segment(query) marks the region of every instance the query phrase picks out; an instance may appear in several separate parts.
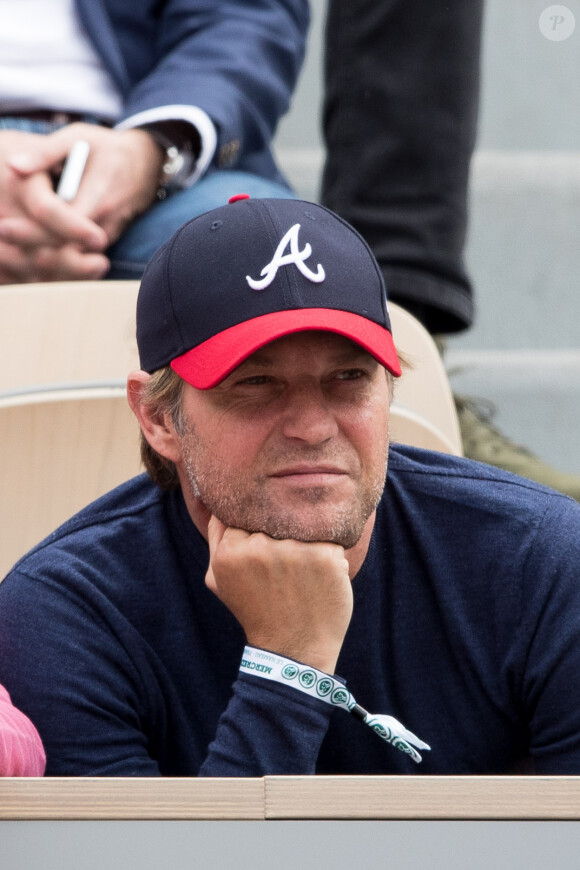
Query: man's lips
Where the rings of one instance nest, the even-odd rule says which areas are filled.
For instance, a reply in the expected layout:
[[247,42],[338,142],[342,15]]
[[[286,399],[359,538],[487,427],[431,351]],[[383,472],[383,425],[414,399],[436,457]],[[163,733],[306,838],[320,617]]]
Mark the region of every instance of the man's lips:
[[346,470],[338,466],[325,464],[298,464],[300,465],[286,467],[276,471],[269,475],[272,478],[290,482],[296,482],[304,484],[311,483],[327,483],[335,481],[339,478],[349,474]]

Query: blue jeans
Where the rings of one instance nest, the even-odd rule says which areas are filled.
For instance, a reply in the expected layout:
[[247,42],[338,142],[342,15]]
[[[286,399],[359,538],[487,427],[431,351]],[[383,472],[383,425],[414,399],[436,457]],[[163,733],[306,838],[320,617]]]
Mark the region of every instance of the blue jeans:
[[[148,261],[159,247],[184,223],[192,217],[227,203],[231,196],[240,193],[247,193],[253,198],[294,198],[295,194],[285,185],[263,178],[248,172],[233,170],[210,170],[203,178],[191,187],[174,193],[165,199],[151,206],[149,210],[134,221],[107,252],[111,262],[111,268],[106,279],[134,279],[140,277]],[[16,129],[28,132],[47,134],[55,130],[58,126],[47,122],[5,117],[0,119],[0,129]],[[86,122],[94,122],[94,118],[86,117]]]
[[232,170],[212,170],[193,186],[172,194],[166,199],[154,205],[144,214],[135,220],[108,252],[111,262],[111,269],[106,278],[117,279],[139,278],[147,262],[158,248],[184,223],[192,217],[227,203],[231,196],[240,193],[247,193],[253,198],[291,198],[295,196],[290,189],[280,184],[247,172]]

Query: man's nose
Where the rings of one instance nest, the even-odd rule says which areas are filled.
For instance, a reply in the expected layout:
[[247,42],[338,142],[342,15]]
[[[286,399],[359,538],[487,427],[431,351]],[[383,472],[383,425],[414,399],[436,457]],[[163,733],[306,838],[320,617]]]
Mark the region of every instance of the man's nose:
[[290,390],[287,396],[285,409],[282,416],[283,420],[283,431],[286,438],[297,439],[313,444],[321,443],[336,435],[338,428],[337,421],[326,399],[320,386],[309,386]]

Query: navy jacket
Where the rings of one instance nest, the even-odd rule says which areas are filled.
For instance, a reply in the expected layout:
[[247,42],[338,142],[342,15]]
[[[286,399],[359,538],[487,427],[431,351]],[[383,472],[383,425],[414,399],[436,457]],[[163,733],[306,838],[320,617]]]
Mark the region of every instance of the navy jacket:
[[269,146],[279,118],[287,109],[303,58],[310,11],[306,0],[161,0],[76,0],[80,17],[89,36],[124,97],[122,120],[144,110],[167,105],[192,105],[204,110],[217,127],[218,141],[214,163],[221,167],[245,169],[270,178],[278,177]]

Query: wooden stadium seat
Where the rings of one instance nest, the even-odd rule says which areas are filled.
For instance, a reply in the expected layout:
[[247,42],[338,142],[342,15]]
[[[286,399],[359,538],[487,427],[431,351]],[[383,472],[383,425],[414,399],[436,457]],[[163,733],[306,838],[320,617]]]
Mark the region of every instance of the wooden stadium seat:
[[456,409],[447,374],[440,354],[431,336],[418,320],[396,304],[388,303],[395,345],[409,363],[410,367],[404,366],[401,378],[396,381],[394,399],[391,409],[391,439],[397,441],[463,456],[462,443]]
[[0,527],[2,531],[0,547],[0,580],[19,557],[82,507],[110,489],[140,472],[137,423],[127,403],[124,387],[103,387],[39,392],[0,398]]
[[125,381],[128,372],[139,366],[135,334],[135,313],[138,281],[82,281],[0,286],[0,394],[49,385],[59,386],[91,382]]
[[411,445],[425,449],[457,455],[461,455],[456,446],[446,434],[425,417],[406,406],[394,401],[391,406],[389,429],[391,441]]

